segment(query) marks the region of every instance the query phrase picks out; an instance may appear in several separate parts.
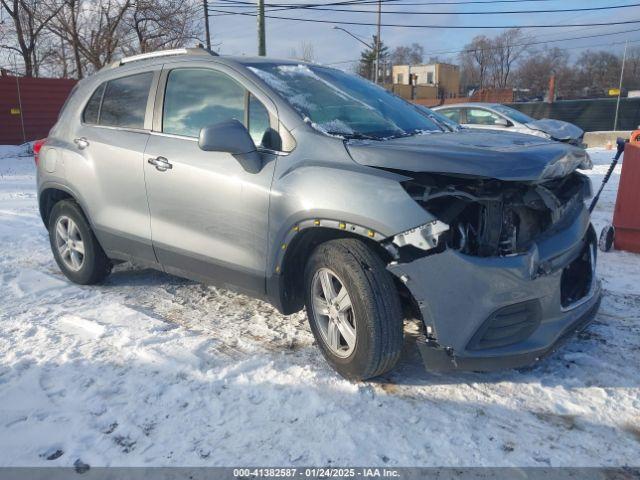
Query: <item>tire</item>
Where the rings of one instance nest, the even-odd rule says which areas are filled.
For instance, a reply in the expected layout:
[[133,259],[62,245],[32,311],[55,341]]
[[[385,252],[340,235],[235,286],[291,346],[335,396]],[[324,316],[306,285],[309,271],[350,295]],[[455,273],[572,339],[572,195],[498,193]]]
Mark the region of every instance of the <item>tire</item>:
[[[394,367],[400,356],[403,344],[403,325],[400,301],[392,278],[381,259],[361,241],[354,239],[339,239],[329,241],[318,246],[308,260],[304,275],[305,303],[310,326],[319,347],[328,363],[341,375],[350,380],[363,380],[381,375]],[[327,288],[334,291],[331,295],[326,295]],[[333,296],[333,302],[328,302],[326,298]],[[347,303],[351,309],[342,309]],[[341,287],[346,288],[346,297]]]
[[100,283],[111,271],[112,264],[99,244],[78,204],[71,200],[62,200],[54,205],[49,218],[49,235],[51,248],[57,264],[66,277],[74,283],[85,285]]
[[603,252],[609,252],[613,246],[615,237],[615,229],[613,225],[606,225],[602,230],[599,239],[598,245],[599,249]]

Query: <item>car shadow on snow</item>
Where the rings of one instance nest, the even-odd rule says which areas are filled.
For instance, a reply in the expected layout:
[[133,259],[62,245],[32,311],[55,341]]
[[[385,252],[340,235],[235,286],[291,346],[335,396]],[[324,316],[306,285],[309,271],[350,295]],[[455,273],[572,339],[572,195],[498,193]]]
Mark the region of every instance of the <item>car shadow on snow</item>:
[[[623,316],[615,315],[615,309],[621,300],[605,298],[595,322],[560,346],[556,352],[547,356],[531,367],[488,373],[460,372],[444,373],[426,372],[413,337],[410,333],[406,335],[402,356],[395,370],[371,382],[381,385],[418,386],[513,382],[518,383],[540,383],[547,386],[617,387],[632,388],[640,387],[640,374],[632,366],[640,364],[640,322],[628,322]],[[140,269],[128,264],[120,264],[105,282],[104,287],[111,289],[152,287],[170,297],[183,287],[187,287],[180,296],[199,296],[191,303],[178,300],[186,315],[197,315],[204,302],[216,302],[216,297],[209,299],[205,285],[151,269]],[[273,329],[282,329],[292,317],[283,316],[267,303],[225,290],[218,289],[226,302],[236,300],[243,304],[260,306],[266,319],[266,327]],[[299,355],[303,363],[316,354],[320,359],[320,352],[304,342],[293,350],[288,342],[273,344],[273,337],[265,335],[261,338],[253,335],[251,340],[264,343],[264,350],[271,353],[278,352]],[[136,308],[137,296],[130,293],[127,300],[128,307]],[[139,309],[152,316],[148,303],[140,301]],[[297,323],[295,328],[303,328],[308,334],[308,326]],[[174,319],[178,325],[189,328],[184,322]],[[243,352],[235,351],[240,358]],[[324,367],[330,370],[329,366],[321,362]]]

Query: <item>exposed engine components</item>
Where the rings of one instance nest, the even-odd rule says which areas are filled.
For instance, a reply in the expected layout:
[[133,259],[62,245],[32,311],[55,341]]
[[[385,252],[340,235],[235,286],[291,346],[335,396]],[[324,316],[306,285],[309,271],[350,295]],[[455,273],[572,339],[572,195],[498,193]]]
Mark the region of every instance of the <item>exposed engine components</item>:
[[578,212],[582,203],[591,193],[590,179],[579,172],[574,172],[565,177],[556,178],[539,183],[509,182],[487,179],[454,178],[435,174],[416,176],[402,185],[413,198],[438,220],[395,236],[392,243],[398,247],[411,245],[428,252],[438,246],[452,248],[466,254],[485,257],[511,255],[525,252],[540,235],[552,228],[573,212]]

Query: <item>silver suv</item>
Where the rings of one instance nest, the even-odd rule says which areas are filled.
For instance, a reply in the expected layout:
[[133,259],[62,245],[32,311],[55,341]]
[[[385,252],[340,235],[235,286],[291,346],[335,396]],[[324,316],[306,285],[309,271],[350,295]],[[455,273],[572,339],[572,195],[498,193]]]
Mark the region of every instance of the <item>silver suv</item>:
[[39,208],[59,267],[72,282],[90,284],[102,281],[116,262],[130,261],[263,298],[287,315],[306,307],[311,329],[325,358],[339,373],[350,379],[364,379],[382,374],[395,366],[403,346],[403,318],[417,319],[421,328],[415,339],[428,370],[487,370],[531,364],[554,348],[560,339],[590,321],[600,303],[600,287],[595,275],[594,232],[584,200],[590,193],[590,181],[575,169],[590,167],[588,153],[572,146],[525,135],[446,129],[425,112],[363,79],[314,64],[258,58],[219,57],[204,49],[184,49],[126,58],[78,83],[48,138],[37,146]]

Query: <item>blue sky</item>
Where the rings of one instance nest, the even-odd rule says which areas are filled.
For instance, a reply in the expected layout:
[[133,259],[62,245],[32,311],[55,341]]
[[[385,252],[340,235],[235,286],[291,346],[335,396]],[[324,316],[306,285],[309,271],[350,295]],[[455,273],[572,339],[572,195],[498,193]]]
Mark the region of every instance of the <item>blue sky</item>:
[[[640,3],[640,0],[541,0],[525,2],[465,5],[393,5],[393,1],[383,5],[382,23],[464,25],[478,27],[466,30],[383,27],[381,37],[384,43],[391,48],[416,42],[423,46],[427,57],[438,52],[459,50],[476,35],[484,34],[490,36],[498,34],[501,30],[483,28],[487,25],[559,25],[577,23],[602,23],[640,19],[640,7],[586,12],[485,15],[463,15],[467,12],[510,11],[602,7]],[[343,32],[332,29],[332,24],[297,22],[267,18],[267,55],[275,57],[289,57],[292,49],[299,47],[301,40],[313,44],[316,61],[324,64],[358,59],[362,45]],[[618,42],[638,40],[630,45],[640,45],[640,23],[623,25],[608,25],[596,27],[536,28],[523,29],[525,33],[539,41],[543,41],[620,31],[637,30],[631,33],[553,43],[548,45],[566,48],[574,56],[588,47],[621,52],[624,46]],[[210,25],[214,42],[222,54],[253,55],[257,53],[256,19],[247,15],[212,16]],[[297,10],[272,13],[273,15],[331,20],[366,22],[376,22],[376,5],[361,5],[353,8],[371,10],[371,13],[357,13]],[[369,41],[375,30],[375,26],[341,25],[354,34]],[[408,12],[444,12],[444,15],[384,14],[385,10]],[[265,0],[277,3],[309,3],[309,0]],[[441,58],[455,61],[456,54],[439,54]],[[411,1],[417,3],[422,0],[399,0],[402,4]],[[253,12],[250,8],[232,9]],[[220,5],[219,0],[209,0],[216,5]],[[335,66],[348,67],[348,62]]]

